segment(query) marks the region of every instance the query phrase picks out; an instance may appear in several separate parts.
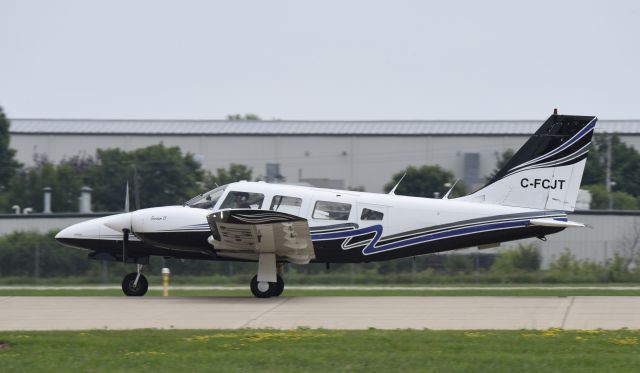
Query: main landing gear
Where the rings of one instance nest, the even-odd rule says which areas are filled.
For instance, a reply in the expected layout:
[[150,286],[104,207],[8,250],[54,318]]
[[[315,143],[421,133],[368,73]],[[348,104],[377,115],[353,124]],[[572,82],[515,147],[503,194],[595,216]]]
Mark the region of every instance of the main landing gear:
[[[268,254],[260,254],[258,264],[258,274],[251,279],[250,288],[253,295],[258,298],[267,298],[280,296],[284,290],[284,282],[282,278],[284,263],[277,263],[275,254],[270,253]],[[125,295],[130,296],[144,296],[148,289],[148,282],[146,278],[143,274],[144,264],[137,264],[137,271],[126,275],[122,282],[122,289]]]
[[281,295],[284,289],[284,282],[281,276],[277,276],[277,282],[265,282],[267,281],[259,282],[257,275],[252,278],[250,285],[251,291],[254,296],[258,298],[263,298],[276,297]]
[[282,276],[284,263],[277,264],[275,254],[271,253],[260,254],[258,264],[258,274],[252,278],[250,285],[251,291],[254,296],[258,298],[263,298],[276,297],[281,295],[284,289],[284,283]]
[[126,296],[141,296],[145,295],[148,289],[148,282],[146,278],[143,274],[144,265],[141,264],[137,264],[137,272],[127,274],[124,278],[122,282],[122,289]]

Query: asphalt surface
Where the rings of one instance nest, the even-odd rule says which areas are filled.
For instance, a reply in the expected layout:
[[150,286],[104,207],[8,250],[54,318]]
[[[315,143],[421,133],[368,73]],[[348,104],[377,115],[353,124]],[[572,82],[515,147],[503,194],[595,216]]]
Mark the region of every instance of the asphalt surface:
[[0,297],[0,330],[58,330],[168,328],[184,329],[205,328],[233,329],[242,328],[266,328],[287,329],[301,327],[339,329],[364,329],[368,328],[391,329],[519,329],[544,329],[555,327],[570,329],[640,329],[640,297],[615,296],[611,297],[487,297],[285,297],[265,299],[234,297],[181,297],[169,298],[101,297],[10,297]]

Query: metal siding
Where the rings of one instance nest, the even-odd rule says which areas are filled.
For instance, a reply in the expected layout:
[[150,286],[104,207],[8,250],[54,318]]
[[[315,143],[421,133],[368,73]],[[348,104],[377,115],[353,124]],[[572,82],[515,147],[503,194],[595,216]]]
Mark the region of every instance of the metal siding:
[[[524,135],[533,133],[544,121],[359,121],[255,121],[195,120],[56,120],[38,119],[12,119],[11,132],[18,134],[81,134],[182,135],[471,135]],[[609,133],[640,134],[640,120],[620,120],[608,121],[600,121],[597,132]]]

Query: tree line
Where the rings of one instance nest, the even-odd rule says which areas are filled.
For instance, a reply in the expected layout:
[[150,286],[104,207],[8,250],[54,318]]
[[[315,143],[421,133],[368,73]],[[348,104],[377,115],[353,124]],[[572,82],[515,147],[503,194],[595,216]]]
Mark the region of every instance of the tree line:
[[[10,212],[12,205],[31,207],[36,211],[43,211],[43,187],[52,187],[52,212],[78,212],[78,198],[81,187],[88,186],[93,189],[93,210],[98,211],[121,211],[124,205],[125,185],[129,183],[134,208],[179,204],[202,192],[227,183],[242,180],[252,180],[254,176],[251,169],[244,165],[236,164],[212,172],[203,169],[190,153],[183,153],[179,147],[169,147],[159,144],[129,151],[118,149],[98,149],[95,156],[75,156],[54,164],[43,154],[34,159],[34,165],[28,167],[20,164],[14,159],[15,151],[9,147],[9,121],[0,108],[0,212]],[[614,209],[640,209],[640,153],[614,135],[609,140],[601,135],[595,135],[586,165],[582,187],[592,193],[592,209],[607,209],[609,197],[605,185],[607,146],[611,145],[611,177],[614,182],[612,197]],[[384,188],[388,192],[403,178],[395,193],[403,195],[427,197],[442,196],[453,186],[452,197],[463,195],[466,189],[460,181],[454,185],[455,178],[452,172],[436,165],[408,166],[395,173]],[[496,158],[496,173],[513,154],[513,150],[509,149]],[[228,120],[260,120],[258,116],[251,114],[241,115],[229,115]]]

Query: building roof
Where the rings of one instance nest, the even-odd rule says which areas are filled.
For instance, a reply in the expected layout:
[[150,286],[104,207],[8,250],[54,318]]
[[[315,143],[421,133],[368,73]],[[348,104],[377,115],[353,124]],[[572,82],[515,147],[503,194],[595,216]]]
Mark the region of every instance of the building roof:
[[[85,135],[378,135],[397,136],[420,135],[446,135],[451,136],[474,135],[530,135],[539,128],[544,120],[495,120],[491,121],[455,120],[360,121],[284,121],[280,120],[258,121],[200,120],[113,120],[91,119],[11,119],[11,134],[62,134]],[[601,120],[598,124],[595,132],[640,135],[640,120]]]

